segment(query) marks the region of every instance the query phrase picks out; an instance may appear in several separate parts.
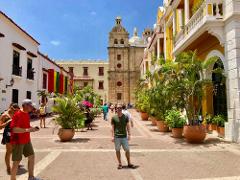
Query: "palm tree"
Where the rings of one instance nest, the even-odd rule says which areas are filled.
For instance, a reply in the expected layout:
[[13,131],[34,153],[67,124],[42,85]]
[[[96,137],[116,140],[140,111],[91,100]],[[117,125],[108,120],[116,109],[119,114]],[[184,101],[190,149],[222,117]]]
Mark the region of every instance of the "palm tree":
[[203,96],[204,91],[203,91],[205,86],[208,85],[212,84],[212,80],[204,78],[204,72],[208,71],[218,59],[217,57],[213,57],[204,61],[203,61],[197,57],[197,52],[195,51],[187,51],[189,52],[184,52],[180,54],[176,57],[175,61],[177,64],[176,69],[177,67],[178,74],[180,78],[179,81],[182,84],[178,84],[177,87],[176,91],[179,91],[179,94],[182,94],[182,96],[185,102],[185,107],[189,121],[189,125],[194,125],[198,123],[198,116],[200,115],[202,106],[201,104]]
[[38,90],[37,93],[38,97],[42,98],[41,99],[41,103],[46,104],[48,101],[48,97],[51,95],[47,92],[45,91],[47,90]]

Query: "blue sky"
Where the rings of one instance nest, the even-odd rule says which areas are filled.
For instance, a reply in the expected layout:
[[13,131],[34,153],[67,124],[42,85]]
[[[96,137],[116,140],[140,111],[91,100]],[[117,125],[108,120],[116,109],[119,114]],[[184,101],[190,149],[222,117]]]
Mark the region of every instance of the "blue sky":
[[134,27],[137,27],[140,35],[145,27],[152,27],[156,20],[157,8],[162,4],[161,0],[37,0],[0,0],[0,10],[7,14],[9,16],[18,24],[41,43],[40,51],[55,59],[75,60],[82,59],[100,59],[107,60],[107,53],[108,33],[114,25],[116,16],[122,16],[124,25],[131,35]]

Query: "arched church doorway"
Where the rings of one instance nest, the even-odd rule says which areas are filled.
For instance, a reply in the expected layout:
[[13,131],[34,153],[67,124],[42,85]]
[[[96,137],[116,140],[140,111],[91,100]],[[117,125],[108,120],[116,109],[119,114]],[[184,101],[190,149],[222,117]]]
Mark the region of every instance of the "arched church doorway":
[[219,72],[224,72],[224,66],[222,60],[219,58],[217,62],[214,64],[213,69],[212,77],[213,85],[213,105],[214,115],[219,115],[219,114],[227,116],[227,104],[226,87],[226,79],[222,73]]

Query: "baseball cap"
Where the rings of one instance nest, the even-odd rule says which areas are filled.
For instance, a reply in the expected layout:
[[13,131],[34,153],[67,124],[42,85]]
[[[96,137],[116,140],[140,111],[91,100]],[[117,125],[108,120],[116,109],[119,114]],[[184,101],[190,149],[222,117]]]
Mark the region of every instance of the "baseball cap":
[[22,105],[29,105],[33,106],[33,104],[31,100],[30,99],[26,99],[22,101]]
[[36,107],[36,103],[32,103],[32,105],[35,109]]

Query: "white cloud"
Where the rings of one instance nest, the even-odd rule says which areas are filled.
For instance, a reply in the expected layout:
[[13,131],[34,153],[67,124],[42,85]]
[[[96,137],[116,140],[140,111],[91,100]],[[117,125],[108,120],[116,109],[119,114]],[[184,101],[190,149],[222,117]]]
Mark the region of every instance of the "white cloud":
[[59,46],[61,43],[62,42],[55,40],[50,41],[51,44],[55,46]]
[[94,11],[90,11],[92,12],[90,13],[93,17],[94,16],[98,14]]

